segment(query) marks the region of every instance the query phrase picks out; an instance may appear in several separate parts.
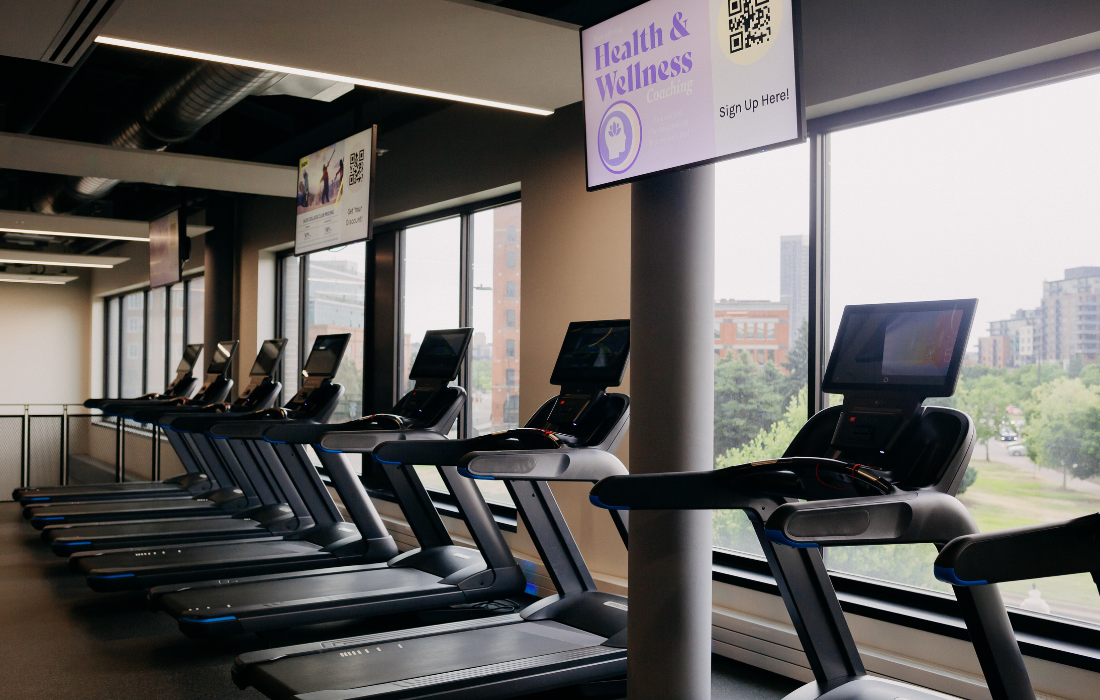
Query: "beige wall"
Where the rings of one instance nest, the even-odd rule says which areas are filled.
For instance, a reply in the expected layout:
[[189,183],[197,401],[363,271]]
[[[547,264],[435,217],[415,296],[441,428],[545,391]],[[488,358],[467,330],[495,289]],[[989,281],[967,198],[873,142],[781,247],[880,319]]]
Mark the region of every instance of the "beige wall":
[[0,328],[3,332],[3,340],[0,344],[0,403],[80,403],[90,396],[91,376],[91,341],[92,311],[90,293],[90,274],[82,272],[77,280],[61,285],[0,283]]

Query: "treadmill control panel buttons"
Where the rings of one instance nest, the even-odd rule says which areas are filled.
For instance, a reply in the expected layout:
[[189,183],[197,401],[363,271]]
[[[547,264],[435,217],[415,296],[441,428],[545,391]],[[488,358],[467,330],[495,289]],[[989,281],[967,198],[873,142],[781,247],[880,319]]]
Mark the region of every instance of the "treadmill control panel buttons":
[[571,395],[561,394],[558,399],[548,419],[549,424],[564,425],[575,424],[580,418],[590,403],[591,397],[584,395]]

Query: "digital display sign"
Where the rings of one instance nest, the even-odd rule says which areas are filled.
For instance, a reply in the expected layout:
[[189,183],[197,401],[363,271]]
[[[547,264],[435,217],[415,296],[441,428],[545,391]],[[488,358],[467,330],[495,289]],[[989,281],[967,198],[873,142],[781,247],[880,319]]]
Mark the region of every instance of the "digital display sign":
[[805,139],[805,121],[799,82],[800,38],[798,0],[653,0],[581,31],[582,66],[588,190],[592,190],[634,180],[646,175],[698,165]]
[[302,158],[299,163],[296,198],[296,227],[295,254],[299,255],[371,238],[373,214],[373,188],[375,173],[377,127],[373,127]]

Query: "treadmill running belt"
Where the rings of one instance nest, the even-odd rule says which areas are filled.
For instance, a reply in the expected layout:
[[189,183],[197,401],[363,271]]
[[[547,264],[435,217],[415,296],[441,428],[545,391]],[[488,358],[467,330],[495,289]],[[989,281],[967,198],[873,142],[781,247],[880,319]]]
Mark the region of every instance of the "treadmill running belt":
[[78,570],[84,573],[110,571],[120,569],[139,573],[146,568],[223,564],[245,562],[261,557],[268,559],[297,556],[319,552],[322,548],[315,544],[302,541],[286,541],[281,539],[276,541],[246,542],[231,544],[216,542],[206,546],[167,546],[155,549],[141,549],[137,551],[111,551],[99,555],[76,558],[70,561],[78,561]]
[[437,635],[366,646],[341,648],[330,652],[280,659],[269,671],[262,665],[252,670],[256,677],[250,679],[259,690],[279,688],[278,697],[301,695],[321,691],[338,691],[392,683],[395,689],[419,684],[417,679],[490,665],[494,666],[596,647],[611,653],[624,650],[598,646],[606,639],[553,621],[538,621],[490,627],[449,634]]
[[442,577],[412,568],[387,568],[382,563],[379,568],[349,572],[341,574],[305,575],[298,578],[280,578],[189,589],[160,597],[159,606],[180,614],[209,609],[211,602],[216,602],[218,609],[217,615],[224,615],[223,608],[233,608],[235,613],[240,615],[239,609],[257,608],[268,612],[276,602],[280,610],[293,608],[294,604],[334,596],[343,598],[350,595],[383,594],[392,589],[437,586]]

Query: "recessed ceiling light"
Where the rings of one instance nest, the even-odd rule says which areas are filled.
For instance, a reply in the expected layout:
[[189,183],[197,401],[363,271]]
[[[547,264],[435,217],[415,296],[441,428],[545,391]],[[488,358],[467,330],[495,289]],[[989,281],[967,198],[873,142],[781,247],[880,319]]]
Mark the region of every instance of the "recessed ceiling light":
[[0,272],[0,282],[38,284],[46,284],[61,285],[79,278],[74,276],[64,275],[34,275]]
[[67,237],[90,238],[127,241],[148,242],[149,237],[138,237],[66,231],[55,231],[31,229],[24,229],[9,227],[0,227],[0,232],[6,232],[31,235],[56,236]]
[[0,210],[0,231],[26,235],[90,238],[125,241],[148,242],[148,222],[134,221],[81,216],[43,214],[31,212]]
[[367,87],[406,93],[515,111],[542,116],[552,115],[554,110],[549,110],[424,89],[309,70],[170,47],[100,35],[96,37],[95,42],[105,44],[220,63],[310,77],[338,82],[350,83]]
[[85,255],[70,255],[28,251],[0,250],[0,264],[33,265],[75,267],[98,268],[111,268],[130,259],[125,257],[116,257]]

